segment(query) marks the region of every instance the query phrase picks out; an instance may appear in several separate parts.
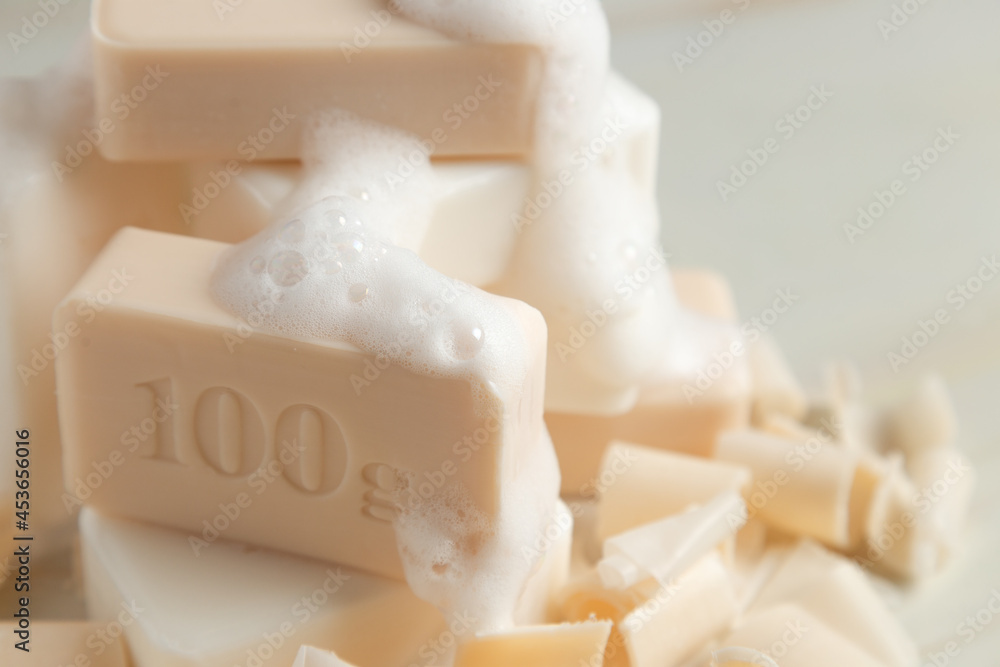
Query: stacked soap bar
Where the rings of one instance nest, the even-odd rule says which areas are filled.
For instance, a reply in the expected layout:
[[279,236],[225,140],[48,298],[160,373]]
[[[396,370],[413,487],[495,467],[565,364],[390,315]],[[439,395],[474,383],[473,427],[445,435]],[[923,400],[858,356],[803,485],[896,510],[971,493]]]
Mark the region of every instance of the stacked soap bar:
[[[4,235],[0,249],[0,340],[4,348],[0,366],[0,393],[7,397],[0,412],[0,425],[7,434],[27,428],[32,445],[31,530],[36,539],[35,554],[42,556],[70,545],[74,503],[67,504],[62,482],[60,433],[55,392],[55,359],[86,339],[89,324],[119,295],[130,289],[129,277],[112,271],[100,278],[100,289],[62,327],[52,328],[52,310],[82,274],[109,238],[122,226],[131,225],[173,233],[184,233],[185,226],[175,207],[183,192],[183,168],[168,164],[115,164],[104,159],[90,143],[86,159],[67,160],[64,146],[88,145],[81,134],[79,98],[87,99],[84,75],[71,67],[48,74],[44,80],[4,84],[0,106],[0,139],[5,147],[0,190],[0,227]],[[0,506],[14,501],[12,456],[0,460]]]
[[536,49],[520,44],[474,45],[450,38],[412,22],[378,0],[354,0],[348,3],[297,0],[281,3],[257,1],[217,16],[217,10],[196,0],[166,4],[154,1],[100,0],[93,7],[96,112],[99,119],[124,117],[101,147],[111,159],[136,161],[299,158],[302,127],[312,113],[341,107],[388,125],[398,126],[431,141],[434,153],[444,156],[522,156],[531,152],[533,117],[543,59]]
[[[89,612],[99,624],[135,612],[121,628],[134,667],[252,665],[606,665],[798,664],[912,665],[917,652],[861,569],[918,579],[946,562],[967,508],[972,477],[959,475],[949,496],[925,512],[915,491],[966,467],[955,447],[954,418],[941,384],[932,380],[906,403],[877,411],[863,405],[850,368],[836,367],[824,397],[808,399],[772,341],[740,326],[727,283],[714,272],[667,270],[642,224],[656,223],[654,189],[659,111],[647,97],[599,64],[603,16],[595,2],[549,25],[557,40],[522,29],[538,11],[533,3],[483,4],[474,18],[411,3],[246,0],[238,6],[156,0],[97,0],[93,13],[94,93],[100,156],[52,171],[56,183],[94,171],[93,210],[69,187],[63,216],[45,215],[44,189],[33,184],[9,223],[16,239],[63,236],[57,285],[31,302],[40,314],[56,309],[51,331],[67,514],[79,508],[80,549]],[[628,267],[618,298],[605,295],[601,281],[527,286],[553,224],[588,219],[589,195],[606,186],[623,207],[579,234],[615,242],[612,265]],[[580,172],[559,172],[560,115],[570,138],[592,103],[602,124],[570,161]],[[600,257],[555,254],[581,277]],[[634,342],[651,347],[655,373],[636,368]],[[39,422],[57,423],[45,392],[36,397]],[[394,153],[400,128],[414,136],[415,153]],[[126,197],[106,186],[124,173],[136,186]],[[79,644],[73,626],[59,626],[61,648]],[[398,158],[396,171],[372,170],[375,156]],[[590,70],[599,86],[560,87]],[[327,255],[305,253],[312,234]],[[576,217],[544,217],[566,206]]]

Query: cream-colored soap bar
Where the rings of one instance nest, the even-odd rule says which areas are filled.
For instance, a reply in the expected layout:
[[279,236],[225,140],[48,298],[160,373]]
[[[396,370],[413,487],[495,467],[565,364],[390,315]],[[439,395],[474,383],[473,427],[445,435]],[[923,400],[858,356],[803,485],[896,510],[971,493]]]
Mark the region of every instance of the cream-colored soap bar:
[[129,665],[126,657],[127,653],[122,635],[122,623],[117,616],[106,623],[77,621],[55,621],[31,619],[27,629],[22,628],[18,621],[0,623],[0,634],[4,639],[0,644],[0,663],[6,667],[125,667]]
[[[506,268],[517,233],[511,218],[525,205],[530,183],[530,169],[524,163],[506,160],[463,161],[436,161],[432,163],[436,187],[433,215],[427,230],[410,248],[430,266],[441,273],[474,285],[487,285],[497,280]],[[243,165],[237,162],[224,163],[200,163],[190,167],[189,201],[179,207],[194,236],[230,243],[238,243],[261,231],[273,221],[284,200],[290,195],[302,177],[302,167],[296,163],[270,163]]]
[[748,499],[749,508],[753,514],[776,528],[796,534],[813,537],[835,546],[846,546],[849,542],[850,495],[857,465],[857,454],[835,444],[821,442],[818,438],[803,442],[778,437],[755,429],[721,433],[716,446],[716,455],[719,459],[746,466],[753,471],[754,484]]
[[301,128],[310,115],[331,108],[343,108],[383,124],[399,127],[422,137],[437,156],[521,156],[532,150],[535,101],[541,76],[542,59],[537,48],[519,44],[469,43],[449,38],[406,19],[380,0],[353,0],[333,3],[322,0],[246,0],[239,4],[179,0],[165,4],[156,0],[97,0],[92,11],[92,39],[94,50],[96,117],[117,123],[99,147],[109,159],[134,161],[290,159],[300,156]]
[[256,332],[212,301],[207,287],[214,262],[226,244],[127,228],[113,239],[55,313],[55,327],[59,329],[114,271],[129,276],[130,287],[89,326],[87,344],[70,348],[58,360],[58,388],[67,486],[73,491],[99,466],[111,471],[91,490],[86,502],[104,511],[185,529],[208,551],[216,535],[330,560],[399,578],[403,575],[392,524],[397,502],[417,510],[447,484],[461,483],[475,507],[492,517],[533,451],[547,443],[541,416],[544,379],[545,328],[540,314],[517,301],[504,301],[523,331],[529,370],[522,402],[512,407],[497,396],[488,413],[478,410],[474,391],[492,395],[490,387],[472,387],[469,381],[419,375],[343,344],[297,341]]
[[227,667],[250,664],[291,665],[301,643],[336,651],[343,659],[358,665],[403,666],[450,628],[456,634],[471,632],[472,620],[460,615],[445,620],[433,606],[417,598],[405,583],[377,577],[346,567],[222,540],[196,555],[185,533],[128,520],[108,518],[87,507],[79,515],[85,585],[89,614],[100,622],[120,619],[136,667]]
[[739,627],[722,641],[722,645],[728,647],[742,647],[760,651],[764,653],[782,667],[884,667],[883,663],[873,658],[860,648],[821,620],[794,604],[780,604],[752,614],[744,618]]
[[713,459],[706,459],[614,441],[605,453],[595,487],[591,490],[600,494],[596,532],[600,540],[658,519],[681,512],[695,504],[703,504],[724,491],[746,492],[753,476],[747,467]]
[[432,268],[448,276],[479,286],[487,286],[498,280],[505,271],[516,241],[517,231],[513,221],[527,201],[532,177],[528,166],[514,162],[453,162],[432,163],[438,184],[437,199],[433,218],[419,250],[420,257]]
[[494,634],[478,634],[457,646],[454,667],[509,667],[516,664],[525,667],[578,667],[582,664],[600,666],[612,626],[612,622],[605,620],[589,620],[578,623],[567,623],[556,625],[541,625],[521,627]]
[[[172,165],[119,165],[106,162],[77,130],[45,123],[34,129],[46,138],[32,140],[30,118],[15,127],[4,127],[0,118],[0,142],[9,131],[22,141],[38,141],[19,154],[6,144],[1,160],[16,165],[16,174],[6,178],[2,188],[6,195],[0,206],[0,298],[0,428],[7,435],[27,428],[31,445],[30,532],[35,538],[35,556],[69,545],[75,503],[64,503],[60,439],[55,392],[54,359],[85,344],[91,322],[130,285],[111,272],[96,279],[100,284],[90,300],[68,316],[60,328],[52,329],[52,312],[114,232],[127,225],[179,232],[184,228],[175,206],[183,191],[182,169]],[[0,458],[0,506],[14,501],[13,451]],[[62,74],[49,72],[44,82],[58,90],[48,92],[55,106],[70,114],[69,94],[58,81]],[[40,91],[27,84],[16,97],[30,99]],[[26,110],[31,118],[54,113],[52,108]],[[4,514],[0,536],[9,528],[12,511]]]
[[[724,430],[744,427],[749,424],[750,388],[738,370],[725,374],[702,395],[687,399],[679,386],[646,388],[634,409],[622,415],[610,416],[579,413],[547,412],[545,418],[559,459],[562,476],[562,494],[567,495],[590,495],[596,485],[602,457],[609,442],[619,440],[702,456],[711,456],[717,434]],[[718,274],[702,270],[674,269],[671,275],[680,304],[696,312],[724,321],[734,321],[736,317],[731,292],[725,278]]]
[[761,590],[752,609],[761,609],[783,602],[794,603],[849,639],[887,667],[911,667],[917,663],[919,655],[915,644],[855,563],[831,553],[813,542],[803,540],[788,556],[780,568]]

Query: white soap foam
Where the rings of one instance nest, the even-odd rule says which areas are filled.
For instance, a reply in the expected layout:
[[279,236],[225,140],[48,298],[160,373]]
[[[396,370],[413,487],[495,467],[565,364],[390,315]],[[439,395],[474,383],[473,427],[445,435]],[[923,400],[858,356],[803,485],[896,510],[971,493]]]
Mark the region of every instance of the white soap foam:
[[[342,113],[332,113],[317,122],[309,141],[314,147],[306,165],[307,177],[286,206],[288,212],[259,234],[227,250],[219,260],[213,278],[213,294],[222,305],[239,315],[259,317],[263,330],[299,339],[345,341],[423,375],[469,379],[475,387],[489,385],[501,395],[516,395],[527,371],[524,338],[517,321],[499,298],[431,270],[413,252],[392,243],[400,229],[429,217],[431,189],[425,185],[432,175],[426,162],[410,182],[394,189],[385,184],[383,172],[417,143],[405,133]],[[263,303],[274,304],[260,312]]]
[[447,617],[458,614],[470,617],[476,632],[495,632],[513,627],[515,609],[528,580],[545,555],[545,542],[541,551],[533,551],[548,526],[557,525],[558,465],[547,431],[542,429],[542,440],[536,443],[521,474],[505,487],[500,512],[492,521],[474,506],[464,489],[456,484],[448,485],[420,506],[401,513],[394,524],[408,583],[417,595],[437,606]]
[[318,202],[326,197],[347,195],[362,202],[365,208],[366,226],[399,246],[417,252],[431,219],[434,200],[428,195],[437,189],[436,179],[425,151],[414,136],[388,127],[362,121],[346,111],[332,110],[310,118],[306,130],[308,138],[303,147],[303,178],[293,193],[277,210],[276,217],[286,217],[298,209]]
[[[469,380],[482,417],[495,410],[497,396],[514,412],[524,396],[532,355],[513,303],[432,271],[414,253],[391,242],[408,225],[424,223],[418,216],[429,216],[432,188],[426,187],[431,172],[426,160],[417,167],[411,182],[389,185],[384,172],[414,149],[416,138],[339,111],[322,116],[310,128],[305,180],[286,205],[287,213],[258,235],[223,252],[212,275],[212,294],[221,305],[246,319],[256,316],[262,330],[298,339],[343,341],[423,375]],[[437,605],[444,613],[472,614],[479,630],[510,627],[515,604],[535,563],[521,555],[520,547],[534,539],[555,507],[559,481],[558,464],[546,431],[539,443],[513,443],[515,435],[531,433],[528,427],[507,433],[510,457],[526,449],[528,461],[521,461],[513,485],[504,488],[497,517],[490,518],[472,504],[468,490],[455,481],[416,506],[402,500],[419,480],[399,479],[400,511],[394,525],[408,583],[419,596]]]
[[[496,292],[526,301],[543,312],[549,327],[549,375],[558,379],[551,387],[597,386],[610,394],[631,395],[631,403],[637,399],[639,386],[674,381],[711,356],[699,342],[705,332],[698,317],[681,317],[660,241],[659,213],[651,184],[637,180],[634,161],[619,159],[629,140],[629,125],[642,115],[609,77],[608,25],[597,0],[527,2],[523,0],[397,0],[400,10],[412,19],[462,40],[533,43],[545,53],[545,65],[535,124],[535,185],[518,224],[520,235],[505,277],[494,286]],[[560,408],[572,407],[573,398],[560,397],[556,402]],[[618,409],[627,409],[629,402],[618,400]]]

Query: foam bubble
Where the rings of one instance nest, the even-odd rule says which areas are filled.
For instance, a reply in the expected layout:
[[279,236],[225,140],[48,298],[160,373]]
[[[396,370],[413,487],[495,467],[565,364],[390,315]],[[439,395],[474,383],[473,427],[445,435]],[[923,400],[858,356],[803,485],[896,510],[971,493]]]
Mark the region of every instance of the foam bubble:
[[[528,302],[543,312],[549,327],[549,387],[582,388],[592,386],[637,397],[640,386],[679,377],[678,351],[693,348],[685,341],[700,334],[684,327],[692,318],[681,318],[659,239],[659,214],[652,185],[636,177],[634,160],[623,159],[637,130],[630,126],[643,118],[634,95],[609,77],[607,22],[597,0],[576,2],[509,0],[398,0],[401,11],[413,19],[457,38],[491,42],[524,42],[537,45],[545,55],[544,77],[538,100],[535,124],[534,186],[521,217],[520,234],[505,276],[494,287],[495,291]],[[572,397],[560,397],[558,407],[580,409]],[[579,329],[594,327],[592,334],[583,337]]]
[[[261,330],[303,340],[343,341],[423,375],[468,379],[480,416],[492,415],[498,399],[510,407],[521,404],[531,359],[520,320],[509,301],[444,276],[427,267],[416,254],[393,243],[409,225],[422,225],[430,210],[429,166],[426,162],[412,175],[413,182],[387,186],[382,173],[413,148],[411,136],[343,113],[331,113],[313,127],[304,185],[292,195],[283,215],[258,235],[225,251],[217,262],[210,287],[217,302],[248,320],[259,321]],[[528,426],[515,430],[504,424],[506,443],[529,459],[511,487],[504,487],[499,513],[490,519],[471,502],[469,490],[454,481],[415,508],[399,500],[400,512],[394,525],[407,579],[414,591],[446,612],[472,612],[480,628],[499,628],[511,625],[514,605],[535,563],[518,552],[554,508],[558,492],[559,469],[546,432],[537,444],[516,441],[532,431]],[[402,493],[420,480],[401,480],[397,490]]]

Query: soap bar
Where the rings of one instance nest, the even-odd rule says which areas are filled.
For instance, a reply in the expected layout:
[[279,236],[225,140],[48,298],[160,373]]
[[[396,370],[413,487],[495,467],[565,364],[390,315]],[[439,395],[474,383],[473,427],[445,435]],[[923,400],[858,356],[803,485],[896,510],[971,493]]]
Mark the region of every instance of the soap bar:
[[[587,495],[592,492],[605,448],[614,439],[701,456],[711,456],[717,434],[724,430],[743,427],[749,423],[750,405],[750,390],[748,379],[736,369],[730,369],[701,396],[685,397],[682,386],[652,387],[645,389],[635,407],[625,414],[609,416],[583,413],[546,412],[545,419],[560,461],[563,495]],[[725,321],[735,321],[736,315],[729,286],[721,275],[704,270],[674,269],[671,275],[680,304],[702,315]]]
[[752,609],[762,609],[781,602],[794,603],[849,639],[887,667],[909,667],[918,663],[919,653],[916,645],[856,564],[832,553],[805,539],[788,556],[780,568],[761,590]]
[[[29,430],[31,473],[29,533],[34,536],[36,557],[69,545],[74,505],[64,503],[60,455],[61,449],[55,390],[54,359],[85,342],[89,326],[109,302],[130,287],[109,273],[101,278],[94,300],[70,315],[60,328],[52,329],[52,310],[77,280],[113,233],[126,224],[179,233],[184,226],[175,206],[182,191],[182,170],[174,165],[118,165],[107,162],[95,151],[71,161],[49,146],[57,138],[48,137],[22,155],[6,149],[2,161],[10,161],[18,173],[4,182],[6,197],[0,204],[0,230],[6,235],[0,244],[0,394],[4,397],[0,411],[0,431],[6,434]],[[0,458],[0,504],[13,503],[14,451]],[[23,140],[28,130],[23,124],[15,130]],[[11,525],[5,519],[0,535]],[[18,93],[30,98],[30,89]],[[11,130],[0,126],[0,135]],[[72,145],[81,139],[75,134]]]
[[108,518],[87,507],[79,514],[85,589],[90,616],[101,621],[120,619],[136,667],[199,667],[203,665],[291,664],[301,643],[333,651],[353,664],[403,666],[450,626],[458,632],[470,632],[470,618],[443,618],[434,607],[416,597],[405,583],[370,575],[350,568],[223,540],[196,555],[185,533],[128,520]]
[[777,437],[765,432],[749,430],[723,432],[718,439],[715,453],[719,459],[746,466],[753,471],[754,483],[748,499],[749,512],[773,526],[790,533],[813,537],[833,546],[846,547],[850,541],[849,528],[850,496],[857,466],[857,455],[843,447],[816,438],[803,442]]
[[726,491],[742,493],[748,489],[752,478],[749,468],[718,460],[696,457],[614,441],[606,451],[595,488],[589,490],[600,494],[596,532],[600,540],[641,525],[685,510],[692,505],[705,503],[717,495]]
[[[503,492],[547,439],[541,416],[544,385],[545,327],[538,312],[513,300],[503,300],[522,334],[529,368],[519,405],[507,405],[488,385],[474,386],[469,381],[419,375],[345,344],[292,340],[256,332],[213,301],[207,289],[214,262],[226,244],[126,228],[114,238],[55,313],[57,329],[115,272],[130,276],[130,288],[89,326],[87,346],[74,346],[58,358],[57,374],[67,487],[83,500],[102,511],[186,529],[200,548],[208,551],[217,535],[354,566],[388,576],[403,577],[392,522],[398,503],[417,510],[447,484],[462,483],[473,506],[491,518],[499,509]],[[100,467],[112,470],[100,484],[89,485],[88,478]]]
[[333,3],[320,0],[247,0],[238,5],[187,0],[164,3],[157,0],[97,0],[92,11],[92,40],[94,52],[96,118],[114,120],[114,129],[99,146],[109,159],[137,161],[293,159],[299,157],[301,128],[311,114],[335,107],[417,134],[437,156],[520,156],[531,152],[535,107],[543,63],[538,49],[524,44],[471,43],[448,38],[408,20],[380,0],[353,0]]
[[16,622],[0,622],[0,634],[5,639],[0,644],[0,664],[7,666],[30,667],[76,667],[82,665],[89,667],[127,667],[126,651],[118,618],[113,618],[109,623],[75,621],[54,621],[33,619],[27,637],[20,637],[17,632],[24,632]]
[[[450,160],[432,162],[436,186],[433,215],[428,229],[412,247],[430,267],[448,276],[478,286],[496,281],[506,268],[517,234],[511,218],[521,210],[528,195],[531,175],[529,167],[521,162],[506,160]],[[243,165],[237,162],[224,163],[197,163],[189,167],[189,198],[180,208],[193,236],[231,243],[238,243],[261,231],[273,221],[282,204],[302,179],[302,167],[296,163],[268,163]]]
[[728,647],[742,647],[758,650],[773,658],[782,667],[879,667],[884,665],[818,618],[794,604],[781,604],[760,611],[745,617],[737,629],[722,641],[722,645]]
[[612,622],[605,620],[589,620],[578,623],[567,623],[556,625],[541,625],[521,627],[494,634],[479,634],[457,646],[454,667],[508,667],[512,665],[520,665],[524,667],[578,667],[582,665],[600,665],[612,626]]

